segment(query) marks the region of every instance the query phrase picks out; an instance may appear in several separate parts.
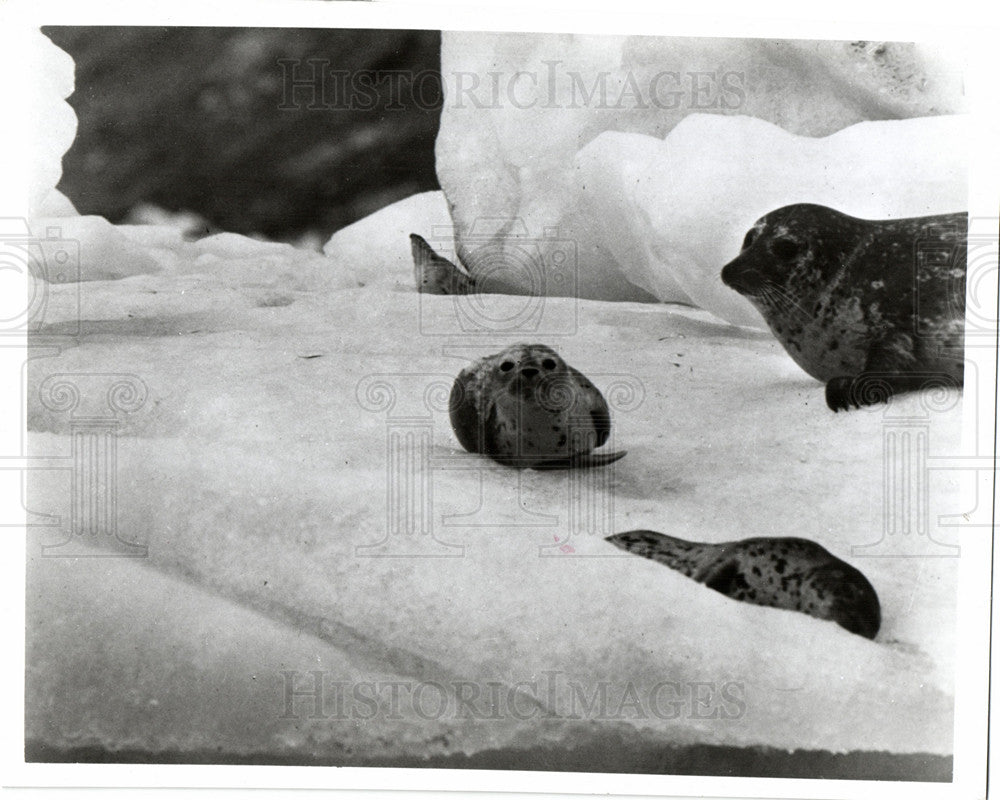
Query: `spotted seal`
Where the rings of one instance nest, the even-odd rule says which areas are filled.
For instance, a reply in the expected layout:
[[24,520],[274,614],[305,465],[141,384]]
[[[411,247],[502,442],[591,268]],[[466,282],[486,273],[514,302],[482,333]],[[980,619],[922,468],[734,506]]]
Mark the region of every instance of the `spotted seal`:
[[759,605],[796,611],[836,623],[851,632],[873,640],[880,627],[881,613],[878,597],[873,587],[859,570],[837,558],[815,542],[800,538],[756,538],[716,544],[692,542],[647,530],[637,530],[611,535],[606,540],[622,549],[665,565],[733,599]]
[[722,281],[749,299],[761,312],[776,337],[800,367],[826,385],[826,402],[833,411],[885,401],[892,395],[932,385],[958,387],[963,383],[966,258],[968,214],[960,213],[904,219],[875,221],[855,218],[820,205],[799,204],[780,208],[759,219],[746,235],[740,254],[722,269]]
[[417,290],[421,293],[443,295],[467,295],[476,292],[475,281],[468,275],[460,270],[450,261],[437,254],[423,238],[414,233],[410,235],[412,253],[414,264],[414,274]]
[[450,397],[450,421],[460,443],[467,451],[484,454],[504,465],[521,468],[550,469],[605,466],[623,457],[625,452],[595,454],[590,452],[608,441],[611,429],[610,409],[600,391],[580,372],[566,363],[553,349],[541,344],[517,344],[480,359],[462,370],[454,382]]

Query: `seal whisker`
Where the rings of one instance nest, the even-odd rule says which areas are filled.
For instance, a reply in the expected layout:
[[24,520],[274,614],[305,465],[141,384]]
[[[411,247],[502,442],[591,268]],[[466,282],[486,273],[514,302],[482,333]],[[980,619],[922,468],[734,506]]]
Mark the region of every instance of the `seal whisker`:
[[763,292],[773,307],[786,317],[794,317],[809,318],[811,314],[790,292],[779,286],[770,284],[764,286]]

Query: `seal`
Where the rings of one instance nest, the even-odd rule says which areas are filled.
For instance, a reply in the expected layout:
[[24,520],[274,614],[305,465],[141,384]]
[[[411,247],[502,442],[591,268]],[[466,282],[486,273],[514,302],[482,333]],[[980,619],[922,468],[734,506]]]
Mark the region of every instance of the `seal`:
[[831,620],[852,633],[872,640],[880,629],[881,613],[877,592],[861,572],[833,555],[813,541],[800,538],[755,538],[716,544],[692,542],[653,531],[635,530],[610,536],[605,539],[621,549],[665,565],[733,599],[759,605],[796,611],[825,620]]
[[580,372],[566,363],[554,350],[544,344],[515,344],[497,353],[480,359],[462,370],[454,381],[449,401],[450,421],[460,443],[467,451],[486,455],[501,464],[518,468],[551,469],[604,466],[624,457],[625,452],[594,454],[590,452],[606,443],[612,430],[609,408],[601,392]]
[[417,291],[421,293],[444,295],[467,295],[476,292],[475,281],[468,275],[460,270],[450,261],[437,254],[423,238],[416,234],[410,234],[411,248],[414,264],[414,274]]
[[968,214],[958,213],[905,219],[876,221],[855,218],[820,205],[799,204],[780,208],[759,219],[746,235],[739,255],[721,270],[722,281],[755,304],[789,355],[811,376],[826,383],[826,402],[833,411],[888,401],[892,395],[931,386],[961,387],[963,382],[965,295]]

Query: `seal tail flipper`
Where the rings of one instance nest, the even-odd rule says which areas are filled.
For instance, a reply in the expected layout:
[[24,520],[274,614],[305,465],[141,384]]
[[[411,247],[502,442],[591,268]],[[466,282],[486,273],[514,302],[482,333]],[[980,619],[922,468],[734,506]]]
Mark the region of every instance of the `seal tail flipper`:
[[714,557],[711,546],[689,541],[648,530],[636,530],[614,534],[606,538],[607,541],[626,551],[655,561],[669,567],[697,580],[708,555]]
[[453,263],[437,254],[423,238],[416,234],[410,234],[411,250],[414,262],[414,274],[417,291],[421,293],[444,295],[462,295],[474,293],[475,287],[473,280],[457,268]]
[[593,468],[606,466],[619,460],[627,455],[627,451],[615,451],[608,453],[585,453],[566,458],[549,460],[535,464],[531,467],[538,471],[580,468]]

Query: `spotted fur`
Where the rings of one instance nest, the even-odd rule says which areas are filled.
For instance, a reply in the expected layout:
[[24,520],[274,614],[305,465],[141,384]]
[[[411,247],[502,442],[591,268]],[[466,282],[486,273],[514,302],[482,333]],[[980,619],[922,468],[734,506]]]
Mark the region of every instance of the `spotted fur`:
[[961,387],[963,381],[967,214],[963,213],[884,221],[856,219],[823,206],[802,204],[783,207],[759,219],[747,234],[740,255],[721,270],[722,282],[746,296],[758,309],[788,353],[804,371],[826,384],[827,404],[835,411],[887,400],[893,394],[931,386]]
[[549,469],[575,467],[603,466],[624,457],[624,452],[594,454],[590,452],[608,441],[611,429],[610,411],[600,391],[581,373],[567,364],[549,347],[539,344],[518,344],[479,360],[462,370],[454,382],[450,399],[450,420],[457,439],[466,450],[486,455],[504,465],[522,468]]
[[416,234],[410,234],[411,248],[414,264],[414,274],[417,291],[426,294],[451,295],[467,295],[476,292],[475,282],[471,277],[460,270],[451,262],[437,254],[422,237]]
[[717,544],[691,542],[652,531],[637,530],[612,535],[606,540],[620,548],[663,564],[733,599],[759,605],[796,611],[825,620],[832,620],[849,631],[870,639],[875,638],[881,623],[880,604],[875,590],[859,570],[837,558],[815,542],[799,538],[756,538]]

